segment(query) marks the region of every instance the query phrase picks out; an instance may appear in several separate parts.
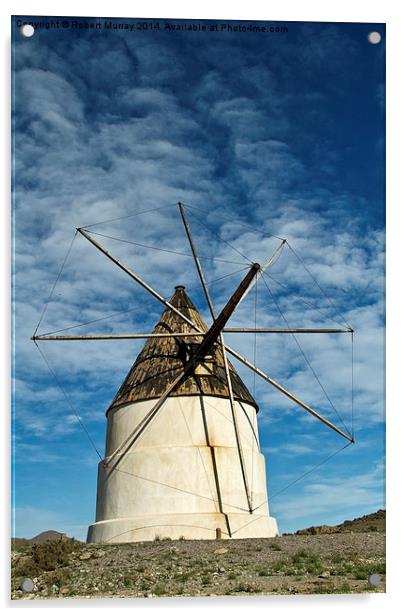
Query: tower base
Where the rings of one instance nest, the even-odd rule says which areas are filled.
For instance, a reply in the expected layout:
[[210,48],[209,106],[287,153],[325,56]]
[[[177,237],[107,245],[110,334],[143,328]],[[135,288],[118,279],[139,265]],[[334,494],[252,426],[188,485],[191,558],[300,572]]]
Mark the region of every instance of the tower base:
[[170,514],[151,516],[141,516],[100,521],[90,526],[88,530],[87,543],[126,543],[148,541],[152,541],[158,538],[169,538],[173,540],[184,539],[207,539],[268,538],[278,536],[279,532],[275,518],[264,515],[241,513],[224,514],[220,513],[204,513],[200,514]]

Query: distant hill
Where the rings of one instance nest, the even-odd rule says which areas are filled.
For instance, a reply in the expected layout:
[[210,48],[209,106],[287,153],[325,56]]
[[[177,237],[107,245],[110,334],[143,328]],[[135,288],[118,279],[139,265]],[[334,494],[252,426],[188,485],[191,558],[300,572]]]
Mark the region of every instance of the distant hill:
[[46,541],[52,541],[62,539],[68,540],[72,539],[64,533],[58,531],[52,530],[48,530],[42,532],[35,536],[30,539],[22,538],[12,538],[12,545],[16,547],[27,545],[44,543]]
[[299,530],[293,534],[300,535],[331,534],[345,532],[363,533],[368,532],[385,532],[386,524],[386,510],[381,509],[376,512],[351,520],[346,520],[341,524],[333,526],[326,525],[309,527],[305,529]]
[[47,530],[49,531],[44,531],[40,533],[29,540],[33,543],[42,543],[48,540],[49,540],[67,539],[68,538],[66,534],[58,531],[52,530]]

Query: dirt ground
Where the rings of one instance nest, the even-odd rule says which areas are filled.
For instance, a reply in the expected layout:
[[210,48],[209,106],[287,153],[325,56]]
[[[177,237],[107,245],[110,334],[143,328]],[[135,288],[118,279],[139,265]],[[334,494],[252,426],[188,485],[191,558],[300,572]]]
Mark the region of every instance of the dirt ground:
[[[15,545],[12,554],[12,599],[75,598],[183,596],[299,594],[385,592],[385,532],[341,532],[336,534],[283,536],[272,539],[247,539],[228,541],[174,541],[165,539],[133,544],[107,545],[87,545],[75,542],[55,559],[43,552],[51,547],[42,548],[40,553],[32,552],[32,546]],[[25,577],[32,579],[34,587],[32,592],[24,592],[18,588]],[[379,585],[370,585],[367,578],[372,574],[378,574]],[[57,542],[45,542],[49,546]]]

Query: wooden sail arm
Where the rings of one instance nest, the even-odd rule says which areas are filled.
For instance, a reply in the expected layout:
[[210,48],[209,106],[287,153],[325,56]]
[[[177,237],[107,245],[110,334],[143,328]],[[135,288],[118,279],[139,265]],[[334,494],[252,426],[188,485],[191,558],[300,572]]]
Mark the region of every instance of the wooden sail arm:
[[157,292],[140,277],[127,267],[119,260],[115,257],[98,242],[91,237],[89,233],[82,228],[77,228],[77,231],[91,243],[101,252],[138,283],[163,304],[174,312],[194,329],[198,331],[202,331],[189,318],[184,315],[174,306]]
[[[221,346],[224,363],[225,376],[227,382],[232,418],[241,470],[245,491],[249,512],[252,513],[252,499],[248,482],[245,462],[242,450],[240,436],[240,432],[237,420],[232,383],[224,342],[223,329],[219,336],[219,341]],[[198,257],[188,221],[187,220],[182,204],[179,201],[178,205],[185,230],[190,246],[200,280],[209,309],[210,313],[215,325],[217,321],[216,314],[209,291],[206,279],[204,275],[201,263]],[[253,283],[260,268],[259,266],[255,275],[251,280],[239,301],[244,297]]]
[[[188,221],[185,213],[183,204],[179,202],[178,205],[185,230],[198,273],[204,292],[212,318],[215,318],[215,312],[209,292],[205,277],[201,265],[200,260],[197,254]],[[264,272],[275,260],[282,250],[287,240],[282,240],[280,245],[275,250],[272,254],[259,269],[257,275],[249,286],[245,293],[243,295],[241,302],[253,287],[254,285]]]
[[[46,334],[32,335],[31,340],[53,340],[66,341],[70,340],[74,341],[79,340],[115,340],[138,339],[146,339],[150,338],[154,339],[163,338],[194,338],[205,337],[205,332],[200,333],[196,332],[173,332],[171,333],[136,333],[108,334],[68,335]],[[296,334],[313,333],[352,333],[355,331],[351,328],[259,328],[255,329],[249,328],[223,328],[222,333],[238,334],[247,333],[256,333],[260,334],[267,333],[292,333]]]
[[129,435],[116,449],[112,454],[105,459],[104,465],[109,466],[115,457],[124,449],[126,451],[133,445],[162,407],[165,401],[185,376],[186,373],[184,369],[177,378],[173,382],[150,410]]
[[353,437],[343,431],[323,416],[292,393],[286,389],[249,361],[227,345],[225,345],[227,350],[230,354],[252,370],[267,382],[291,400],[300,406],[327,426],[352,443],[355,442]]
[[198,338],[205,336],[205,332],[200,333],[196,332],[195,333],[183,332],[175,332],[171,333],[133,333],[111,334],[78,335],[54,335],[50,334],[34,335],[30,338],[33,340],[51,340],[66,341],[89,340],[118,340],[141,339],[175,338]]
[[254,280],[252,285],[248,288],[247,293],[245,293],[242,299],[244,299],[248,293],[252,289],[254,285],[263,274],[274,262],[277,256],[279,256],[283,249],[285,244],[286,244],[286,240],[284,239],[271,255],[260,268],[258,274]]
[[339,333],[353,333],[354,331],[351,327],[345,328],[292,328],[225,328],[224,333],[255,333],[259,334],[268,333],[300,334]]
[[197,254],[195,246],[187,218],[185,214],[183,205],[179,201],[178,205],[181,216],[185,230],[190,246],[191,250],[204,293],[209,309],[212,319],[215,320],[216,316],[215,310],[212,301],[209,291],[206,279],[203,272],[199,258]]

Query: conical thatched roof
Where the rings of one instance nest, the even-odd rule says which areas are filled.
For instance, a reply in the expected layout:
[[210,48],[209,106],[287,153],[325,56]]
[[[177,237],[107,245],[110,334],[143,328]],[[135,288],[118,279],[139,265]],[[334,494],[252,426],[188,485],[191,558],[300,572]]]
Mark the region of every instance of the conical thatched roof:
[[[180,373],[195,347],[201,343],[202,337],[182,338],[167,337],[163,338],[148,339],[113,400],[110,409],[133,402],[159,398]],[[170,395],[179,396],[207,395],[228,398],[229,394],[225,374],[222,352],[219,344],[215,344],[209,355]],[[182,286],[177,286],[170,303],[177,308],[203,331],[207,331],[207,327]],[[152,333],[195,332],[191,327],[170,309],[166,308]],[[234,398],[253,405],[258,409],[257,404],[229,361]]]

